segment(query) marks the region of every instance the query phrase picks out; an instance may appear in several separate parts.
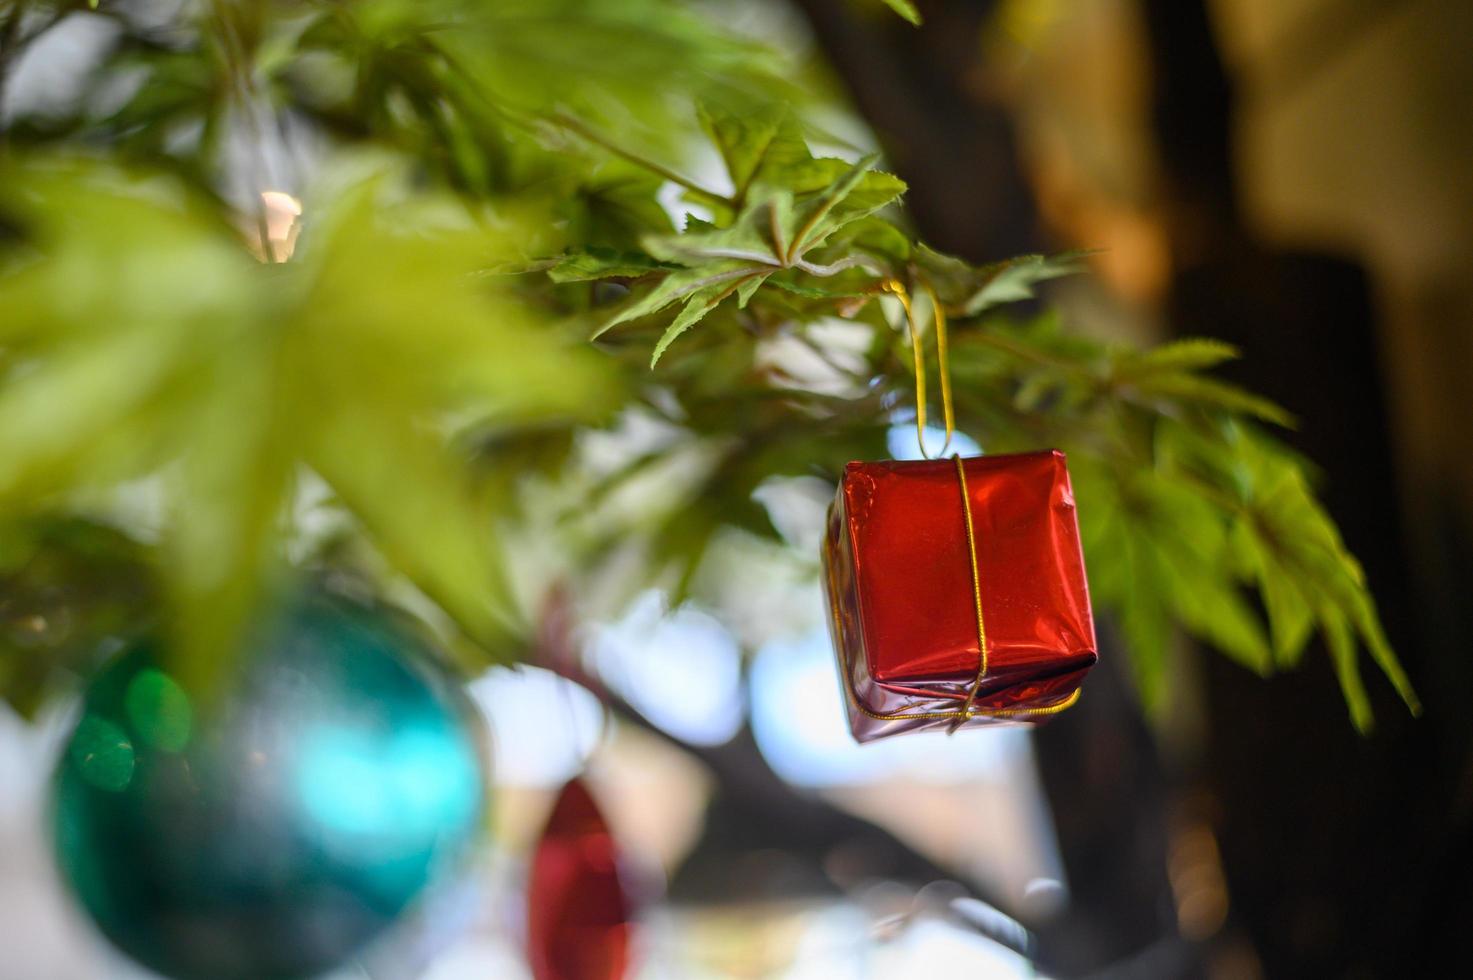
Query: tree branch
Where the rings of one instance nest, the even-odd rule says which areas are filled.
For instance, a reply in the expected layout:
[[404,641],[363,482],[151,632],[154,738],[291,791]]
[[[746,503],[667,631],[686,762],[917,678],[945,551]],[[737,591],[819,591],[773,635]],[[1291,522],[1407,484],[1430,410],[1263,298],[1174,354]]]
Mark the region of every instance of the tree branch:
[[958,881],[972,895],[1006,910],[1009,904],[996,895],[984,893],[960,871],[939,865],[886,829],[843,810],[819,796],[790,786],[767,764],[747,723],[728,742],[713,746],[693,745],[662,729],[582,666],[573,632],[571,606],[565,594],[555,589],[540,618],[537,664],[591,690],[619,719],[655,736],[702,763],[714,779],[719,800],[708,809],[710,820],[695,850],[687,857],[685,867],[708,865],[700,870],[676,875],[671,892],[687,900],[732,899],[730,875],[712,871],[709,865],[763,849],[786,851],[815,861],[830,887],[843,887],[880,877],[924,884],[940,880]]

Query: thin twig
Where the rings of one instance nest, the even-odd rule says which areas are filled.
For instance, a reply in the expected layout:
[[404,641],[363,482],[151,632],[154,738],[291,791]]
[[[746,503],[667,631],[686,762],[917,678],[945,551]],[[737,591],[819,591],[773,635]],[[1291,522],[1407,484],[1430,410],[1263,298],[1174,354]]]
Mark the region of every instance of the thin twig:
[[23,4],[18,0],[13,0],[4,23],[0,28],[0,151],[7,145],[9,128],[3,113],[6,89],[11,69],[21,54],[30,44],[61,21],[71,11],[64,9],[53,10],[48,18],[28,34],[22,36]]
[[269,218],[264,194],[267,177],[264,155],[263,133],[257,116],[258,98],[246,58],[246,52],[226,9],[216,0],[214,7],[224,42],[222,48],[227,61],[239,113],[251,144],[250,165],[252,173],[253,209],[262,255],[267,263],[277,263],[275,248],[271,240]]
[[[550,123],[574,134],[637,166],[695,193],[723,203],[735,209],[739,203],[732,198],[713,191],[667,167],[617,144],[566,112],[555,112],[549,115],[538,115],[531,118]],[[533,122],[522,114],[494,101],[480,86],[472,73],[455,56],[437,44],[434,48],[449,69],[467,83],[470,93],[477,97],[482,104],[500,119],[529,131],[534,129]]]
[[548,121],[571,132],[621,158],[697,194],[720,201],[734,208],[738,203],[730,197],[715,192],[657,162],[648,159],[613,142],[567,113],[557,112],[546,117]]

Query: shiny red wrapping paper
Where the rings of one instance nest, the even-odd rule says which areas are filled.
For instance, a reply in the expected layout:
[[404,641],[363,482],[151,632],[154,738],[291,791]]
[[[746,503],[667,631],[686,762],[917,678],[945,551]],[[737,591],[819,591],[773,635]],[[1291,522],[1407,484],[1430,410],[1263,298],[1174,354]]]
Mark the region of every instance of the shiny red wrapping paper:
[[[961,487],[955,459],[848,463],[830,514],[823,559],[831,631],[852,732],[859,742],[912,731],[1038,721],[1070,704],[1097,653],[1073,496],[1062,452],[1044,452],[963,459],[977,569],[975,585]],[[987,668],[970,708],[961,716],[981,665],[976,607],[980,595],[987,648]]]

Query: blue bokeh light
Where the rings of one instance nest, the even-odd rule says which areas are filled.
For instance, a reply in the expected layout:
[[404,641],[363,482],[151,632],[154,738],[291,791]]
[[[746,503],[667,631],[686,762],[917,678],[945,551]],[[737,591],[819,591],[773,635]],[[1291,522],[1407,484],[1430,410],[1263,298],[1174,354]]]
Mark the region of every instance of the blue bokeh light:
[[981,455],[983,451],[979,443],[964,433],[954,432],[948,448],[944,428],[928,424],[923,431],[924,446],[927,455],[921,454],[921,443],[917,438],[914,421],[894,425],[887,431],[887,448],[892,458],[900,460],[913,460],[939,457],[945,450],[945,455],[958,454],[964,457]]
[[477,765],[464,742],[453,730],[407,729],[388,737],[354,728],[325,725],[305,732],[296,772],[298,793],[309,816],[330,832],[352,838],[355,846],[369,845],[389,852],[400,846],[418,849],[440,826],[460,826],[470,819],[477,804]]
[[919,733],[859,746],[849,734],[832,654],[826,634],[814,632],[797,641],[770,644],[758,653],[750,672],[753,729],[758,745],[768,762],[783,778],[798,785],[821,786],[878,782],[899,775],[940,783],[1008,779],[1015,766],[1031,764],[1030,747],[1025,729],[999,727],[980,737],[952,738],[942,733]]
[[741,653],[732,634],[712,616],[688,605],[667,613],[660,592],[646,592],[622,620],[599,630],[593,648],[598,674],[655,725],[690,744],[718,745],[730,739],[741,726],[744,707],[741,686]]

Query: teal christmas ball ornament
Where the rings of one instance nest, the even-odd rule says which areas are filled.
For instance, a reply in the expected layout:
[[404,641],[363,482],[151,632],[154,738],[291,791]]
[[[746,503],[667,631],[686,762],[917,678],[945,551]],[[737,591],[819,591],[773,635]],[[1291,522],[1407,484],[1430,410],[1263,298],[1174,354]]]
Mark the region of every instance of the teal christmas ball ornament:
[[416,633],[390,612],[324,592],[311,592],[291,600],[250,638],[223,695],[197,701],[170,674],[156,642],[140,642],[103,669],[86,694],[80,719],[59,763],[55,784],[54,827],[59,866],[87,912],[110,941],[136,961],[179,980],[268,980],[314,976],[352,957],[389,925],[432,883],[466,858],[484,823],[487,789],[480,721],[455,680]]

